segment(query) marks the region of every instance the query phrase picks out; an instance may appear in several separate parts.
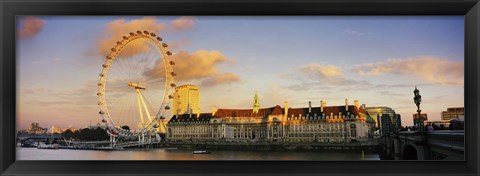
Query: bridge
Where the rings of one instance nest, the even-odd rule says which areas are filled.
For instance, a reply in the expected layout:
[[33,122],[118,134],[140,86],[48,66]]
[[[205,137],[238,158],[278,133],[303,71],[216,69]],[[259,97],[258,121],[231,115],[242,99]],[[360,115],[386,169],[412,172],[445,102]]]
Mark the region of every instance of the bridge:
[[60,139],[61,137],[61,135],[57,134],[21,134],[16,136],[18,137],[16,138],[17,142],[20,142],[21,146],[24,147],[32,146],[32,144],[36,143],[37,145],[37,147],[40,143],[41,142],[45,142],[49,140]]
[[402,131],[388,134],[383,136],[380,140],[380,158],[383,160],[464,160],[464,130],[440,130],[436,131],[429,131],[425,132],[411,131]]

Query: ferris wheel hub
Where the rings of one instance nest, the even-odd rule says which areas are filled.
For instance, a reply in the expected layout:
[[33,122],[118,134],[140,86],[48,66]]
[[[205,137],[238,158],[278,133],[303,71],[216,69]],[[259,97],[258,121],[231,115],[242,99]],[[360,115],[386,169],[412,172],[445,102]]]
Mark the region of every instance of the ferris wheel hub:
[[136,89],[140,89],[145,90],[146,88],[146,87],[141,85],[137,83],[129,82],[128,86],[132,87]]

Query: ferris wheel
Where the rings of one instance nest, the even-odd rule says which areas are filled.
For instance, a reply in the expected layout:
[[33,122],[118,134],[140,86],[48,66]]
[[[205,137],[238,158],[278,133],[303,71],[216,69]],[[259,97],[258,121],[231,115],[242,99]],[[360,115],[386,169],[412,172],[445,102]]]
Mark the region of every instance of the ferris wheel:
[[170,60],[171,52],[167,50],[168,45],[162,42],[163,39],[155,34],[147,31],[136,31],[124,36],[111,50],[107,56],[102,68],[98,85],[98,104],[100,108],[99,114],[102,116],[102,122],[106,124],[107,128],[107,133],[112,137],[136,137],[143,142],[147,137],[158,136],[159,133],[166,133],[165,121],[165,117],[170,114],[170,103],[173,98],[173,93],[176,86],[174,82],[174,77],[176,74],[173,70],[174,61]]

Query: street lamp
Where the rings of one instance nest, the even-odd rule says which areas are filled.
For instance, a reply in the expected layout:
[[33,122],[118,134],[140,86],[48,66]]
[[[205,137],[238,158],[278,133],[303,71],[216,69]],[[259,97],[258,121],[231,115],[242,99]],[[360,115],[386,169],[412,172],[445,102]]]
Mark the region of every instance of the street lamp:
[[413,97],[415,103],[417,107],[418,117],[416,120],[416,122],[418,126],[418,131],[423,132],[425,131],[425,128],[423,124],[423,118],[421,116],[421,111],[420,107],[421,101],[421,94],[420,96],[419,91],[415,85],[414,95],[414,99]]

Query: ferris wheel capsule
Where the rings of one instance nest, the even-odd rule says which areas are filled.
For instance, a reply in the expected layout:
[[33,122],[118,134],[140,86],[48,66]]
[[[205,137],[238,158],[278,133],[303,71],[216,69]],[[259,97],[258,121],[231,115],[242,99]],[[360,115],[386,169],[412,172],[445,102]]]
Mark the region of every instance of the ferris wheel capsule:
[[164,43],[162,43],[163,48],[164,47],[168,47],[168,44]]
[[165,108],[167,110],[171,109],[170,108],[170,106],[166,105]]
[[171,51],[167,51],[166,54],[168,55],[172,55]]

